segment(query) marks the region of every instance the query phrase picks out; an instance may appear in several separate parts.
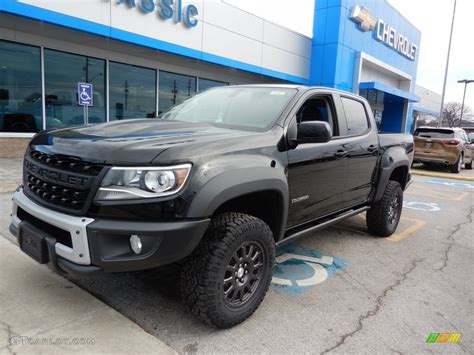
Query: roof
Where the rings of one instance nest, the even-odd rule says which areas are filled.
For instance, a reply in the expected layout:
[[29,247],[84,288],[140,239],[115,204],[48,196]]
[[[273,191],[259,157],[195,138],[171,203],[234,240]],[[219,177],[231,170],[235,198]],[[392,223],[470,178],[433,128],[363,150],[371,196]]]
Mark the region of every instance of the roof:
[[[294,84],[242,84],[240,85],[235,85],[223,86],[226,87],[261,87],[266,88],[264,87],[273,88],[283,88],[298,89],[307,88],[307,86]],[[224,88],[221,85],[220,88]]]
[[363,82],[359,83],[359,88],[362,89],[373,89],[406,99],[413,102],[417,102],[419,101],[419,97],[407,91],[402,90],[388,85],[386,85],[378,81],[373,81],[369,82]]
[[[251,87],[284,88],[304,90],[317,89],[326,91],[337,92],[345,95],[360,96],[351,92],[338,89],[330,87],[320,86],[311,86],[292,84],[242,84],[240,85],[234,85],[224,86],[227,87]],[[218,87],[222,89],[222,86]]]

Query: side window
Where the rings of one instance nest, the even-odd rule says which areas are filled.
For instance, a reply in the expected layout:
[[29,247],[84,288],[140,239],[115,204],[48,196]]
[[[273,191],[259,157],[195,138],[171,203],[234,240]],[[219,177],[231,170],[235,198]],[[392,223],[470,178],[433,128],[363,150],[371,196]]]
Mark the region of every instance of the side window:
[[357,135],[365,133],[369,128],[369,123],[368,119],[364,105],[360,102],[346,97],[341,97],[342,103],[346,117],[347,123],[347,127],[348,135]]
[[301,122],[310,121],[323,121],[329,123],[333,133],[333,136],[338,136],[338,130],[337,125],[334,121],[333,108],[331,99],[328,97],[323,97],[320,96],[316,97],[312,97],[305,101],[299,110],[296,115],[298,126]]

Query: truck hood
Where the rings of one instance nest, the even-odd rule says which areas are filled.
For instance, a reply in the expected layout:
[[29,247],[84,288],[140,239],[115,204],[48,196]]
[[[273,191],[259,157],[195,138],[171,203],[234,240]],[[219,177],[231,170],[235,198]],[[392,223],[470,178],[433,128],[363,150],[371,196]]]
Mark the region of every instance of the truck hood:
[[184,145],[204,144],[251,134],[251,132],[220,128],[207,124],[178,121],[167,121],[155,119],[136,119],[112,122],[98,125],[47,131],[41,133],[34,137],[29,146],[49,154],[59,154],[78,157],[84,159],[108,164],[131,165],[149,164],[160,154],[169,148]]

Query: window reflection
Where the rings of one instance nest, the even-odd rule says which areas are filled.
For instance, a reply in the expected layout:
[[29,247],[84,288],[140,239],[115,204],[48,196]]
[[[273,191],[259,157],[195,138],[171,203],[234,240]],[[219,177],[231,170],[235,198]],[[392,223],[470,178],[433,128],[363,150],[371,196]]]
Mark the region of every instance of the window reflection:
[[0,131],[5,132],[36,132],[42,129],[42,105],[40,48],[31,46],[4,41],[0,41]]
[[199,78],[199,92],[202,92],[208,89],[221,86],[225,86],[229,85],[228,83],[217,81],[206,79]]
[[52,128],[84,124],[84,116],[83,107],[78,105],[77,96],[77,82],[84,82],[93,84],[93,100],[94,106],[89,107],[89,123],[98,123],[106,121],[105,100],[105,61],[100,59],[77,55],[51,50],[45,49],[44,53],[45,63],[45,93],[46,115],[46,124],[47,128]]
[[196,77],[183,75],[160,71],[159,90],[159,111],[160,113],[175,105],[180,103],[196,93]]
[[[156,117],[156,70],[109,61],[109,88],[106,87],[106,60],[48,49],[44,49],[44,59],[45,111],[43,115],[41,71],[41,49],[38,47],[0,40],[0,132],[37,132],[43,128],[43,116],[46,118],[46,128],[57,128],[84,124],[84,116],[83,107],[77,104],[77,82],[93,83],[93,106],[89,108],[89,123],[105,122],[107,114],[106,90],[109,89],[109,110],[110,120],[152,117]],[[159,112],[163,111],[182,102],[196,93],[197,81],[196,77],[160,71],[159,98]],[[199,91],[204,91],[214,87],[228,85],[228,83],[206,79],[199,79]]]
[[341,101],[345,112],[346,113],[346,117],[350,117],[350,119],[347,119],[347,127],[348,135],[362,134],[369,129],[368,118],[364,107],[362,103],[358,101],[352,99],[341,97]]
[[156,70],[113,62],[109,62],[109,76],[110,120],[117,120],[133,118],[144,118],[156,116]]

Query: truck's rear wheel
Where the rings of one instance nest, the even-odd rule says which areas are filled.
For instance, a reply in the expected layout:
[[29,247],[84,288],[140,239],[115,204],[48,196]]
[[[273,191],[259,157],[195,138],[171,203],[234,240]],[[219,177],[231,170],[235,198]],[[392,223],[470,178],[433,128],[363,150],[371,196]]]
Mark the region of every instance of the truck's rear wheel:
[[255,217],[239,213],[226,213],[213,219],[201,243],[183,265],[181,277],[181,292],[183,300],[194,314],[206,323],[221,328],[231,327],[245,320],[258,308],[268,289],[272,276],[272,269],[275,257],[275,244],[271,230],[266,223]]
[[382,237],[386,237],[392,234],[396,231],[401,215],[403,204],[403,191],[399,183],[395,181],[389,181],[381,200],[373,204],[367,212],[366,222],[369,232],[369,233]]

